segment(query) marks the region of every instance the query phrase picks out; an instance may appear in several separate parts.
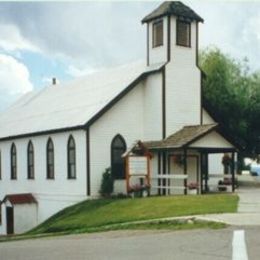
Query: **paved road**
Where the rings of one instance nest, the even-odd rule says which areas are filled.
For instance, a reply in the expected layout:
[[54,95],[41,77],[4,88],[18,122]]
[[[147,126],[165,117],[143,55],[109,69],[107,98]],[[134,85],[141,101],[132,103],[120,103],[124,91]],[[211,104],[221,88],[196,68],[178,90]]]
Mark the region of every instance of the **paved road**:
[[[152,260],[168,259],[185,260],[189,259],[198,260],[232,259],[232,245],[233,231],[237,228],[233,227],[220,230],[204,230],[182,231],[115,231],[103,233],[79,235],[40,239],[28,240],[4,243],[0,243],[0,260],[7,260],[77,260],[81,259],[102,260],[110,259],[117,260],[147,259]],[[247,249],[250,260],[259,260],[260,250],[260,227],[252,227],[250,228],[245,228],[245,234],[247,245]]]
[[21,259],[31,260],[46,259],[50,260],[55,259],[75,259],[144,259],[207,259],[211,260],[218,259],[231,259],[231,251],[232,231],[228,230],[222,230],[220,231],[202,231],[162,232],[142,232],[138,231],[114,232],[75,236],[70,236],[59,238],[34,240],[0,244],[0,259],[6,260]]
[[250,179],[249,184],[241,187],[238,192],[240,198],[239,209],[239,213],[235,214],[211,215],[209,216],[211,220],[218,219],[234,225],[226,229],[216,230],[164,231],[117,231],[102,233],[69,236],[21,241],[4,243],[0,243],[0,260],[77,260],[82,259],[101,260],[112,259],[129,260],[133,259],[137,260],[141,259],[158,260],[162,259],[187,260],[187,259],[198,260],[232,259],[233,252],[237,247],[233,250],[232,245],[234,230],[245,230],[245,239],[247,252],[250,260],[260,260],[260,183],[252,182],[251,177],[246,177]]

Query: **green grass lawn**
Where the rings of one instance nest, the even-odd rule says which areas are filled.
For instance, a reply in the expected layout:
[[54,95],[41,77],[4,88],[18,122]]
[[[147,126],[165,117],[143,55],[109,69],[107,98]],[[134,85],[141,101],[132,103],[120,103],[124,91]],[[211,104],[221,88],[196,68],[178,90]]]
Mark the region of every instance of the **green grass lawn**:
[[104,226],[121,223],[142,220],[155,219],[169,217],[173,217],[189,215],[217,213],[236,212],[237,210],[238,197],[235,195],[222,194],[220,195],[179,196],[153,197],[134,199],[111,199],[89,200],[67,208],[58,213],[28,233],[31,234],[37,234],[61,232],[72,233],[76,233],[81,230],[88,232],[88,230],[100,230]]

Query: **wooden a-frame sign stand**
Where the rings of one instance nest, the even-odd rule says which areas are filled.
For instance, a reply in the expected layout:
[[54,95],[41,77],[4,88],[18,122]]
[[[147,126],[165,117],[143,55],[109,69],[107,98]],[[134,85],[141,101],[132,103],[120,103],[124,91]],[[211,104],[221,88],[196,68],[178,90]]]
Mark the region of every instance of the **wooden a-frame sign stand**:
[[131,178],[135,177],[141,179],[140,188],[150,188],[151,186],[151,170],[150,163],[152,156],[152,155],[148,150],[143,144],[140,140],[134,144],[132,148],[123,155],[124,158],[125,156],[126,178],[126,187],[127,193],[129,193],[134,190],[132,186],[131,188]]

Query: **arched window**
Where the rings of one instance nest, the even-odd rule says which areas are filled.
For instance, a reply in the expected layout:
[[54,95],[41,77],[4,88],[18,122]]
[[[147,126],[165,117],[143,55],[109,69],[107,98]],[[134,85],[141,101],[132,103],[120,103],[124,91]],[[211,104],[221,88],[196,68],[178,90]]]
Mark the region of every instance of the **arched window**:
[[71,136],[70,135],[68,142],[67,148],[68,164],[68,179],[75,179],[76,177],[76,148],[74,138]]
[[124,179],[125,177],[125,163],[123,157],[122,159],[122,155],[126,150],[126,144],[124,138],[120,135],[118,135],[114,137],[111,144],[111,169],[112,175],[114,179]]
[[34,150],[33,145],[31,141],[29,141],[27,149],[27,173],[28,179],[34,179]]
[[17,158],[16,147],[14,143],[13,143],[11,147],[11,179],[13,180],[17,179]]
[[54,146],[51,138],[49,138],[47,144],[46,154],[47,164],[47,179],[54,179]]

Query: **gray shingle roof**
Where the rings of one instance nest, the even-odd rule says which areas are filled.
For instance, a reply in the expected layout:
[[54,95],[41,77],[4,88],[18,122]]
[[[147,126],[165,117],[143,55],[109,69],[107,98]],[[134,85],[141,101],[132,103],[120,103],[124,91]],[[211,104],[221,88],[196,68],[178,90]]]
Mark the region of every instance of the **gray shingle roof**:
[[168,15],[174,15],[179,17],[186,18],[200,22],[201,22],[205,21],[196,13],[190,8],[179,1],[167,1],[165,2],[164,2],[156,9],[148,15],[147,16],[143,18],[142,23],[148,22],[157,18]]
[[172,135],[171,135],[165,139],[158,141],[154,141],[144,142],[144,145],[149,149],[160,149],[177,148],[181,148],[197,140],[216,128],[218,124],[208,124],[206,125],[200,125],[186,126]]

